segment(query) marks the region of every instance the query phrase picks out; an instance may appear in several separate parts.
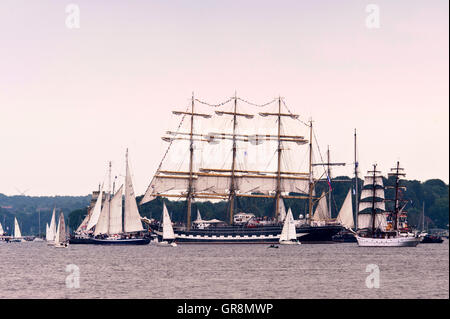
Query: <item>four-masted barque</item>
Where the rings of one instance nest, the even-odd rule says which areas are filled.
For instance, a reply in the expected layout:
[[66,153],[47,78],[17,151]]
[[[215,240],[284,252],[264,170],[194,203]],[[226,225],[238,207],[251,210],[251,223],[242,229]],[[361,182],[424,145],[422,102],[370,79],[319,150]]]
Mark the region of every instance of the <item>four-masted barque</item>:
[[[185,243],[274,243],[279,242],[286,213],[284,199],[304,199],[308,202],[303,220],[296,221],[295,231],[298,240],[302,242],[331,242],[333,236],[344,228],[337,222],[327,222],[331,218],[318,207],[313,215],[313,208],[317,199],[314,188],[318,180],[313,177],[313,124],[301,121],[298,115],[291,113],[281,97],[263,105],[257,105],[235,96],[222,103],[213,105],[192,97],[189,107],[184,111],[173,111],[175,115],[182,116],[176,131],[167,131],[163,139],[170,144],[140,204],[144,204],[158,197],[182,199],[186,201],[186,225],[174,227],[175,241]],[[201,229],[191,222],[192,208],[193,201],[222,200],[228,202],[227,225],[203,227]],[[239,197],[270,198],[274,201],[272,222],[259,223],[253,218],[245,223],[236,223],[236,202]],[[158,236],[163,238],[158,224],[151,228]],[[246,112],[245,108],[259,107],[260,112]],[[307,132],[309,139],[297,133],[297,131]],[[201,107],[207,107],[208,111],[202,112]]]

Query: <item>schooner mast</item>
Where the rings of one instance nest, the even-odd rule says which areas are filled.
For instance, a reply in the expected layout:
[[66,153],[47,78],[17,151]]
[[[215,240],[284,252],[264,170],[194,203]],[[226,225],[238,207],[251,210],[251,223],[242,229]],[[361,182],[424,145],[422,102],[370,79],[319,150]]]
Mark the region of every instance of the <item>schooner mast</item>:
[[358,170],[357,151],[357,140],[356,129],[355,127],[354,136],[354,164],[355,184],[355,229],[358,229],[358,220],[357,216],[358,210]]

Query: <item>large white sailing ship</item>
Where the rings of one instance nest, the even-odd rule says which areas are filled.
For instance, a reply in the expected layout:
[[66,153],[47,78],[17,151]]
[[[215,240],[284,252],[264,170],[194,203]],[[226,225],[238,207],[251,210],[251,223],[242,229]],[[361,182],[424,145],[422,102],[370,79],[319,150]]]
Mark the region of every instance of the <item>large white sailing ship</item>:
[[[331,241],[332,236],[344,228],[335,222],[327,223],[331,216],[320,218],[320,223],[312,219],[312,213],[316,199],[314,188],[318,180],[314,178],[313,159],[313,131],[312,120],[308,123],[301,121],[299,115],[291,113],[281,97],[259,106],[235,96],[224,102],[216,105],[209,104],[192,97],[189,107],[184,111],[173,111],[174,114],[181,117],[177,130],[168,132],[162,139],[170,144],[140,204],[144,204],[158,197],[186,200],[186,214],[185,225],[174,229],[177,242],[191,243],[271,243],[279,241],[286,214],[283,203],[283,199],[303,199],[308,202],[307,209],[301,215],[306,217],[301,223],[297,223],[296,232],[302,241],[315,242]],[[273,222],[260,227],[233,224],[233,217],[237,212],[237,201],[242,197],[259,198],[272,198],[274,202]],[[227,226],[208,227],[200,229],[190,220],[193,201],[201,202],[206,200],[221,200],[228,201]],[[159,225],[151,225],[152,229],[158,231]],[[309,139],[305,138],[302,133],[309,134]]]

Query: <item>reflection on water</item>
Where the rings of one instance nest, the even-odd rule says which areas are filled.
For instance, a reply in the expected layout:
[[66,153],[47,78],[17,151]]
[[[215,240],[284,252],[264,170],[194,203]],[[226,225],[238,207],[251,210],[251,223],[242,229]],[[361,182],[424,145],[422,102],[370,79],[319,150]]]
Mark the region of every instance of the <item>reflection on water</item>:
[[[449,252],[448,239],[442,244],[424,244],[414,248],[359,248],[356,243],[289,246],[281,246],[277,249],[269,249],[267,245],[180,245],[174,249],[154,246],[116,246],[73,245],[66,249],[58,249],[39,242],[13,243],[0,242],[0,297],[5,298],[449,298]],[[380,288],[366,288],[366,279],[370,274],[365,271],[368,264],[377,265],[380,271]],[[79,272],[79,288],[70,288],[74,278],[78,266]],[[66,273],[66,266],[73,265]],[[65,281],[69,275],[68,286]]]

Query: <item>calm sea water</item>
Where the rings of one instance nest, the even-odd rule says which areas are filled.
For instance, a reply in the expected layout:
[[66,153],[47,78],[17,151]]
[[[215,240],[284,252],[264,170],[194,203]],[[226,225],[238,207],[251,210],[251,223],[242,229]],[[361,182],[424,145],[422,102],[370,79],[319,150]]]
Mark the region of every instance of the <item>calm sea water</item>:
[[[66,249],[58,249],[43,243],[0,243],[0,298],[7,298],[449,298],[449,245],[446,239],[443,244],[425,244],[412,248],[358,248],[357,243],[289,246],[281,246],[277,249],[269,249],[267,245],[180,245],[174,249],[154,246],[116,246],[73,245]],[[368,264],[378,265],[379,271],[379,288],[366,288],[366,278],[371,274],[365,271]],[[66,272],[66,266],[73,264],[79,268],[79,288],[71,288],[66,285],[66,276],[76,276],[76,272]]]

